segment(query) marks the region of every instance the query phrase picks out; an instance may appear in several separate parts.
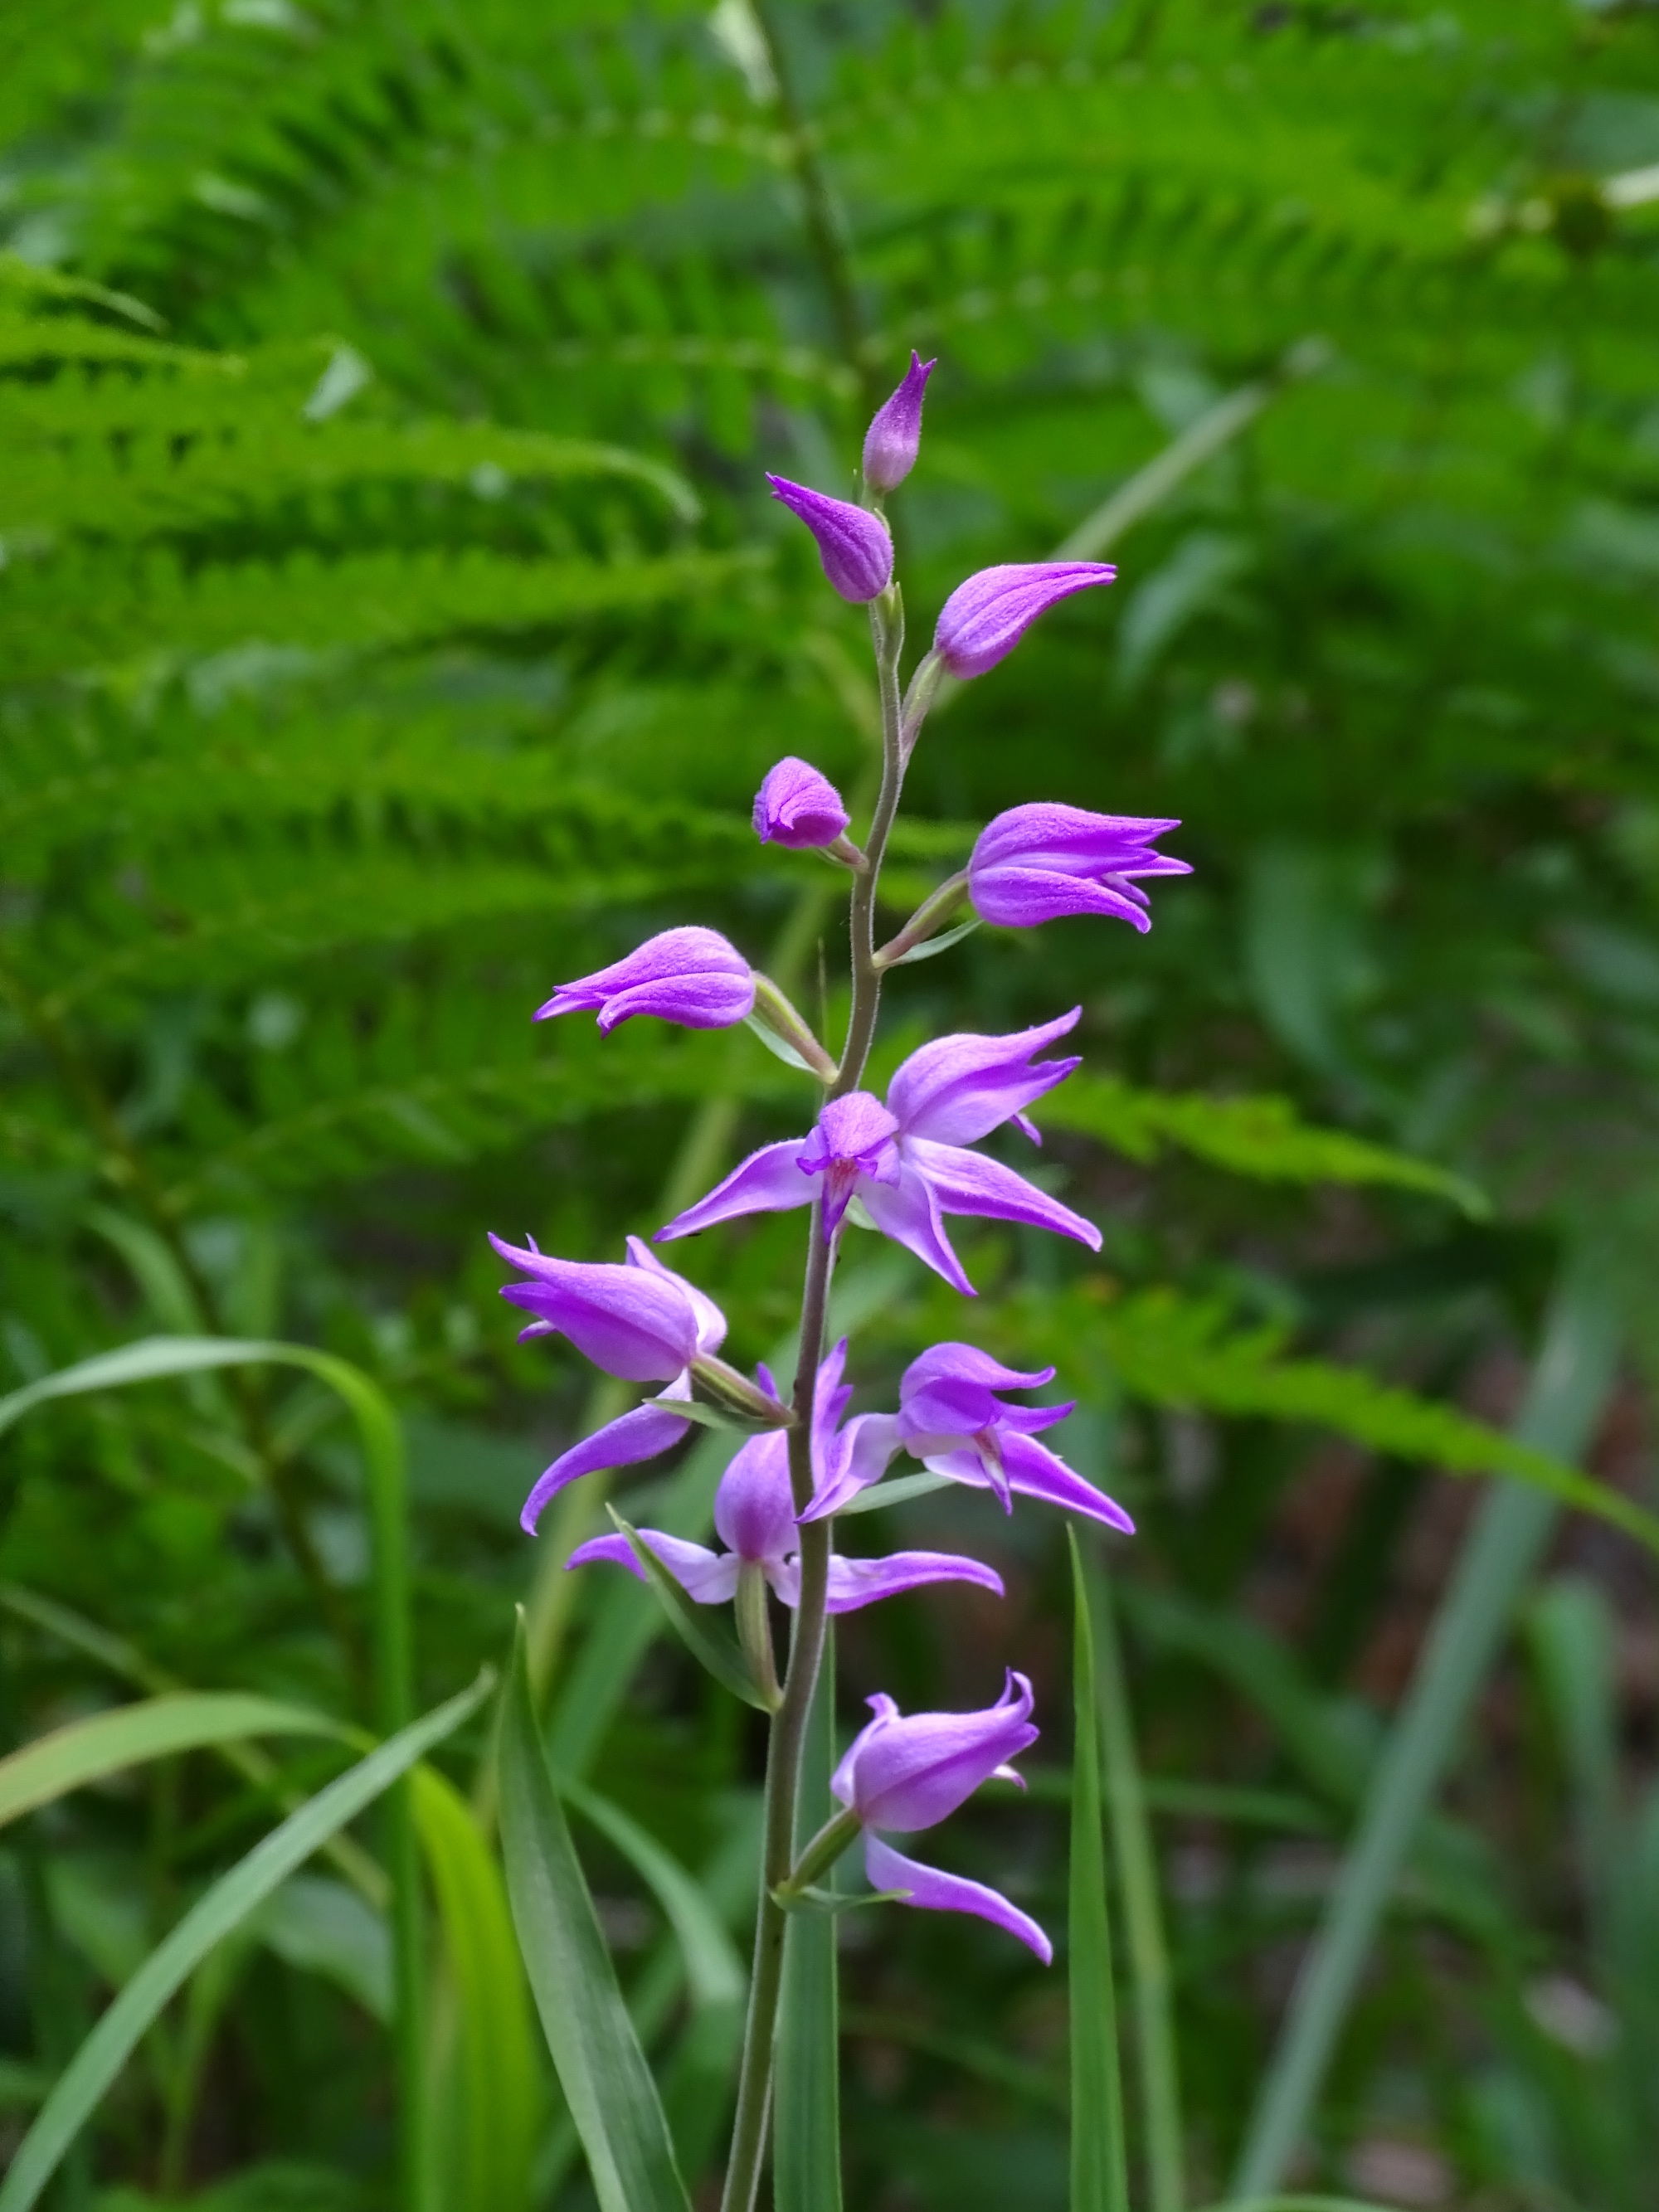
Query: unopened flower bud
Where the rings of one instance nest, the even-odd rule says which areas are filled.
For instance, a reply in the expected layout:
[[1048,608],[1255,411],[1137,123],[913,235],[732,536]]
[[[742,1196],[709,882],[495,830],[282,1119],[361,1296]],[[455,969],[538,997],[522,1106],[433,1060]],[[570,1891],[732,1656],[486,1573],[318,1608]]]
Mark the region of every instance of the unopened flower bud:
[[1112,583],[1117,572],[1112,565],[1091,562],[1006,563],[984,569],[965,580],[946,600],[935,629],[934,647],[950,674],[965,680],[985,673],[1009,653],[1036,618],[1058,601],[1090,586]]
[[839,595],[852,603],[865,604],[878,598],[888,586],[893,572],[892,541],[882,520],[866,509],[769,474],[767,478],[775,495],[805,523],[817,540],[824,574]]
[[872,417],[863,447],[862,471],[865,482],[872,489],[884,493],[896,488],[909,474],[918,455],[926,384],[936,362],[921,363],[913,349],[910,367],[899,386]]
[[605,1034],[635,1014],[649,1014],[695,1029],[722,1029],[743,1021],[754,1006],[755,987],[747,961],[722,935],[704,927],[686,927],[659,933],[618,963],[558,988],[553,997],[538,1008],[533,1018],[539,1020],[575,1011],[597,1011],[599,1028]]
[[980,835],[969,861],[969,883],[973,905],[982,920],[1005,927],[1025,927],[1069,915],[1101,914],[1125,920],[1143,933],[1151,927],[1148,898],[1132,878],[1190,873],[1188,864],[1155,850],[1154,839],[1180,824],[1174,819],[1113,817],[1057,804],[1033,802],[999,814]]
[[792,850],[832,846],[846,830],[850,817],[836,790],[817,769],[795,757],[787,757],[769,771],[754,801],[753,826],[762,842],[775,842]]

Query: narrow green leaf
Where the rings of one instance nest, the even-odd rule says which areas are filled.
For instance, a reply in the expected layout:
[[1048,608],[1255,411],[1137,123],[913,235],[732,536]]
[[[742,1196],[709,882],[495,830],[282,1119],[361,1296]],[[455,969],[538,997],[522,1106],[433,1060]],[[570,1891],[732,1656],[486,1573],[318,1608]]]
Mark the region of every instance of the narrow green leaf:
[[607,1508],[611,1519],[628,1540],[670,1624],[698,1662],[730,1692],[759,1711],[769,1711],[771,1708],[756,1684],[737,1641],[718,1627],[665,1568],[640,1535],[612,1507]]
[[623,2002],[582,1870],[557,1800],[535,1722],[527,1672],[521,1611],[500,1737],[501,1830],[514,1919],[550,2051],[586,2152],[600,2212],[690,2212],[658,2094]]
[[735,1944],[702,1887],[678,1859],[618,1807],[579,1782],[560,1782],[559,1796],[605,1835],[649,1887],[674,1931],[684,1958],[687,1984],[694,2006],[743,2003],[747,1993],[747,1975]]
[[785,1911],[812,1917],[832,1916],[874,1905],[904,1901],[913,1894],[909,1890],[896,1890],[881,1892],[838,1893],[812,1885],[792,1893],[773,1892],[773,1896]]
[[952,1478],[931,1473],[880,1481],[857,1493],[849,1503],[839,1510],[842,1516],[868,1512],[899,1504],[951,1486]]
[[428,1766],[412,1776],[415,1822],[438,1904],[447,1958],[454,1977],[459,2020],[459,2203],[501,2212],[526,2212],[542,2100],[523,1967],[500,1874],[467,1804],[446,1778]]
[[771,1054],[785,1065],[807,1076],[816,1082],[820,1079],[805,1058],[786,1039],[771,1029],[754,1013],[744,1017],[744,1024]]
[[975,917],[925,940],[884,964],[893,969],[925,961],[951,948],[982,926],[980,917]]
[[1084,1564],[1084,1580],[1093,1624],[1098,1629],[1097,1680],[1108,1809],[1121,1893],[1133,1990],[1150,2212],[1184,2212],[1186,2199],[1178,2069],[1168,1955],[1158,1893],[1158,1874],[1109,1579],[1093,1563]]
[[1075,1527],[1067,1525],[1074,1601],[1074,1776],[1072,1802],[1068,1928],[1071,2069],[1071,2212],[1128,2212],[1127,2178],[1099,1774],[1100,1734],[1095,1647],[1087,1587]]
[[[1395,1886],[1480,1686],[1500,1648],[1513,1608],[1547,1540],[1558,1512],[1553,1498],[1541,1491],[1510,1483],[1493,1485],[1455,1570],[1403,1705],[1370,1777],[1357,1827],[1304,1965],[1269,2066],[1262,2078],[1232,2186],[1236,2201],[1255,2200],[1275,2187],[1296,2154]],[[1583,1449],[1612,1383],[1620,1330],[1607,1285],[1596,1265],[1582,1260],[1569,1269],[1553,1304],[1545,1340],[1515,1431],[1532,1449],[1571,1457]]]
[[340,1723],[325,1716],[253,1695],[206,1692],[160,1697],[77,1721],[31,1742],[0,1762],[0,1827],[59,1796],[131,1766],[189,1750],[258,1735],[283,1734],[343,1737],[348,1733]]
[[52,2091],[0,2185],[0,2212],[26,2212],[37,2203],[61,2160],[138,2043],[173,1996],[211,1951],[325,1841],[356,1816],[479,1707],[492,1685],[487,1674],[470,1688],[406,1729],[322,1790],[269,1835],[203,1896],[133,1976],[101,2017]]
[[[839,2002],[835,1916],[840,1906],[833,1868],[811,1910],[791,1911],[786,1928],[774,2088],[774,2212],[841,2212],[842,2199],[840,2152],[839,2060]],[[819,1674],[805,1729],[793,1844],[797,1855],[837,1808],[828,1787],[836,1762],[834,1715],[835,1641],[832,1624],[827,1626]]]

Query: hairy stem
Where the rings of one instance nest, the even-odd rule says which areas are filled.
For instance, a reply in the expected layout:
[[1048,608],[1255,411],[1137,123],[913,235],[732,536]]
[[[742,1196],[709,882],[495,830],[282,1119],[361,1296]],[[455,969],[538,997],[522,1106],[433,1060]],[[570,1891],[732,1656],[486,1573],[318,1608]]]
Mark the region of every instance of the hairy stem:
[[[736,2117],[720,2212],[752,2212],[765,2148],[787,1916],[771,1893],[791,1875],[803,1744],[823,1653],[832,1523],[826,1520],[800,1527],[800,1585],[781,1704],[773,1721],[768,1751],[763,1863],[755,1947]],[[883,774],[866,851],[870,865],[854,882],[850,902],[852,1003],[846,1042],[831,1098],[856,1091],[863,1079],[880,1006],[881,972],[874,958],[877,882],[901,793],[903,775],[898,665],[904,635],[902,601],[896,585],[871,605],[871,620],[882,711]],[[823,1357],[834,1247],[824,1237],[822,1202],[811,1206],[798,1362],[792,1401],[798,1425],[789,1431],[789,1471],[796,1510],[804,1510],[813,1495],[811,1441],[817,1367]]]

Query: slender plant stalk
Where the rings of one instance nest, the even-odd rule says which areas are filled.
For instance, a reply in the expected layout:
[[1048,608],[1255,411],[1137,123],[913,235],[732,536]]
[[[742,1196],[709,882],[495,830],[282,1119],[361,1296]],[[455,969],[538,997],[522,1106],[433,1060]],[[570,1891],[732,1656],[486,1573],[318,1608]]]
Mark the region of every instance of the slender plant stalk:
[[[803,1524],[800,1532],[800,1586],[781,1704],[772,1723],[767,1763],[763,1863],[750,1998],[732,2139],[721,2212],[752,2212],[763,2168],[787,1917],[771,1893],[792,1871],[803,1747],[823,1654],[831,1529],[828,1521]],[[852,1001],[845,1045],[829,1098],[842,1097],[860,1086],[874,1035],[880,999],[881,971],[876,963],[875,918],[878,874],[900,798],[903,773],[898,669],[903,639],[902,605],[896,586],[871,605],[871,620],[882,711],[883,773],[866,852],[869,867],[854,878],[850,905]],[[792,1401],[797,1424],[789,1432],[789,1478],[798,1512],[810,1504],[813,1489],[811,1444],[817,1367],[822,1359],[833,1253],[824,1237],[821,1197],[811,1205],[798,1361]]]
[[1106,1802],[1121,1896],[1133,2001],[1145,2134],[1149,2212],[1185,2212],[1185,2188],[1176,2039],[1172,2017],[1170,1978],[1152,1842],[1108,1576],[1091,1562],[1084,1569],[1097,1635],[1096,1657]]

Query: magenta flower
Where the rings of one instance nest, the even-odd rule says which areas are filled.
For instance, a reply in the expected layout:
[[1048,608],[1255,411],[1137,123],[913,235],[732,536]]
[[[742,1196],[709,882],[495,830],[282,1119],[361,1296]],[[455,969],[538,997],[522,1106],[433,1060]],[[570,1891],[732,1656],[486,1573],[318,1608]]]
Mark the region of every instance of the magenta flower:
[[635,1014],[648,1014],[691,1028],[708,1030],[732,1026],[744,1020],[754,1006],[755,988],[749,963],[723,936],[705,927],[684,927],[660,933],[622,960],[589,975],[561,986],[532,1017],[538,1020],[576,1011],[598,1010],[598,1027],[605,1035]]
[[1030,1722],[1033,1695],[1025,1676],[1010,1673],[999,1704],[975,1713],[902,1715],[891,1698],[879,1692],[867,1700],[876,1717],[856,1738],[831,1778],[831,1792],[863,1826],[866,1872],[876,1889],[903,1891],[906,1901],[920,1908],[965,1912],[986,1919],[1015,1935],[1046,1964],[1052,1962],[1052,1945],[1037,1923],[994,1888],[912,1862],[879,1838],[876,1829],[909,1832],[934,1826],[957,1809],[987,1779],[1019,1780],[1007,1763],[1034,1743],[1039,1732]]
[[[714,1514],[715,1530],[726,1549],[720,1552],[655,1530],[640,1530],[641,1539],[695,1601],[707,1604],[724,1603],[735,1596],[741,1567],[756,1565],[784,1605],[794,1607],[799,1597],[799,1534],[789,1476],[787,1437],[779,1431],[752,1437],[735,1453],[717,1489]],[[970,1558],[915,1550],[872,1559],[831,1556],[827,1609],[838,1615],[926,1584],[949,1581],[974,1583],[1003,1595],[1001,1579],[988,1566]],[[860,1417],[843,1431],[837,1425],[852,1393],[840,1382],[847,1346],[843,1339],[820,1367],[815,1407],[813,1451],[815,1480],[848,1468],[859,1460],[862,1425],[875,1417]],[[567,1564],[572,1568],[600,1561],[622,1565],[644,1580],[642,1569],[626,1536],[617,1534],[597,1538],[579,1547]]]
[[794,757],[787,757],[769,771],[753,804],[753,827],[762,842],[775,842],[790,850],[832,846],[848,827],[850,817],[836,790],[817,769]]
[[1010,653],[1036,618],[1058,601],[1084,589],[1115,581],[1116,571],[1112,565],[1090,562],[1005,563],[980,571],[960,585],[946,601],[935,627],[934,648],[952,676],[964,679],[983,675]]
[[975,1294],[945,1231],[942,1217],[954,1214],[1017,1221],[1055,1231],[1098,1250],[1102,1238],[1095,1226],[1000,1164],[964,1148],[1011,1119],[1036,1139],[1024,1109],[1073,1071],[1078,1059],[1033,1062],[1031,1054],[1074,1027],[1079,1009],[1044,1025],[999,1038],[963,1034],[936,1041],[911,1054],[891,1079],[885,1107],[868,1092],[853,1092],[827,1105],[810,1136],[766,1146],[749,1158],[708,1194],[658,1232],[658,1242],[678,1238],[740,1215],[804,1206],[823,1188],[824,1236],[833,1237],[855,1198],[875,1227],[912,1251],[966,1296]]
[[969,878],[971,902],[981,920],[1005,927],[1025,927],[1070,915],[1100,914],[1123,919],[1144,933],[1150,928],[1149,900],[1131,878],[1192,872],[1188,864],[1153,849],[1155,838],[1180,826],[1177,820],[1107,816],[1057,804],[1035,802],[1000,813],[980,834],[969,860]]
[[877,411],[869,426],[862,452],[862,474],[867,487],[883,493],[894,489],[910,472],[918,455],[923,403],[927,379],[937,362],[922,363],[913,349],[910,366],[898,388]]
[[831,585],[842,598],[855,604],[868,603],[887,589],[893,570],[892,541],[882,520],[865,508],[829,496],[768,473],[773,494],[805,524],[817,540],[823,570]]
[[868,1415],[857,1454],[849,1455],[817,1491],[804,1520],[816,1520],[842,1510],[860,1491],[881,1477],[892,1454],[901,1446],[929,1470],[968,1486],[992,1491],[1007,1512],[1015,1494],[1030,1497],[1103,1523],[1124,1534],[1133,1534],[1133,1521],[1115,1501],[1073,1472],[1036,1437],[1068,1417],[1075,1402],[1035,1407],[1004,1404],[998,1392],[1037,1388],[1054,1380],[1054,1368],[1024,1372],[1006,1368],[981,1351],[963,1343],[938,1344],[913,1361],[902,1378],[897,1416]]
[[[725,1316],[711,1299],[664,1265],[641,1240],[629,1237],[626,1265],[563,1261],[542,1254],[533,1245],[517,1249],[492,1235],[489,1240],[500,1256],[525,1271],[530,1279],[505,1285],[501,1295],[533,1315],[520,1340],[562,1333],[596,1366],[626,1381],[662,1382],[666,1396],[690,1399],[692,1362],[712,1358],[727,1334]],[[540,1513],[553,1496],[585,1474],[645,1461],[671,1448],[687,1433],[690,1422],[655,1404],[646,1404],[622,1416],[562,1454],[535,1483],[520,1516],[526,1532],[533,1535]]]

